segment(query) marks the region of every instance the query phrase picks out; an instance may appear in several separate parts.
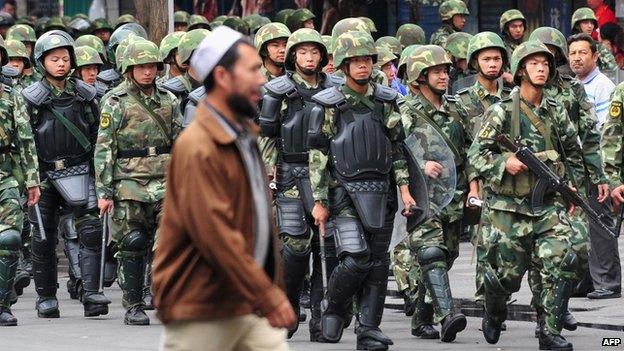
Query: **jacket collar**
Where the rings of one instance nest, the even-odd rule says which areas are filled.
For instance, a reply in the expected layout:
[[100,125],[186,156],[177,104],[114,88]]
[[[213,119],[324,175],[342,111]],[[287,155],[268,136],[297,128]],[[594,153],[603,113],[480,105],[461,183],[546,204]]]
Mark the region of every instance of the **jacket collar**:
[[[236,140],[237,134],[234,134],[227,130],[228,126],[223,123],[219,120],[220,116],[216,116],[212,109],[207,104],[203,99],[198,105],[196,112],[196,119],[200,126],[210,134],[217,143],[224,145],[232,144]],[[256,126],[251,120],[246,122],[244,126],[245,130],[257,135],[260,127]]]

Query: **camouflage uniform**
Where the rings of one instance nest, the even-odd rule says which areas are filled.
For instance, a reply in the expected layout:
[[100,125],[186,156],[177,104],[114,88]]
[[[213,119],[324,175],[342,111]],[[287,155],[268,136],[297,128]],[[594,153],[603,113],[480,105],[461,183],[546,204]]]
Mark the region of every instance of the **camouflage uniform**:
[[[534,214],[530,204],[530,196],[535,180],[530,170],[513,176],[505,171],[505,165],[510,153],[494,140],[499,133],[507,134],[513,141],[518,136],[523,144],[528,145],[559,177],[569,173],[574,181],[580,179],[583,173],[582,154],[577,141],[578,135],[568,116],[564,107],[545,94],[539,106],[533,106],[518,96],[520,106],[518,115],[513,115],[513,99],[506,99],[490,107],[486,112],[483,125],[468,152],[468,159],[475,172],[469,179],[481,178],[488,196],[488,202],[482,213],[482,236],[486,250],[487,263],[484,269],[485,291],[485,314],[482,325],[482,330],[488,343],[498,343],[501,323],[506,319],[506,303],[511,294],[519,290],[523,275],[528,270],[532,260],[539,260],[543,287],[538,298],[544,308],[545,327],[540,336],[540,346],[557,343],[571,350],[571,345],[560,336],[562,325],[562,316],[567,307],[567,302],[573,288],[572,283],[576,275],[577,256],[571,249],[570,238],[574,229],[561,196],[555,193],[546,194],[543,212]],[[550,78],[554,75],[554,58],[545,45],[531,40],[517,47],[512,58],[512,74],[516,77],[523,60],[535,54],[543,54],[549,58]]]
[[[185,31],[186,31],[189,22],[189,18],[190,16],[188,12],[184,11],[175,11],[174,14],[174,28],[177,32],[178,30]],[[183,27],[183,29],[179,29],[176,27]]]
[[603,162],[605,175],[607,178],[611,188],[613,189],[619,186],[623,183],[621,176],[622,162],[622,143],[624,132],[622,125],[622,105],[624,101],[624,84],[622,83],[617,86],[613,92],[609,112],[610,117],[606,122],[602,130],[601,151]]
[[27,53],[24,44],[20,41],[12,40],[8,40],[4,42],[9,59],[20,58],[24,63],[24,67],[17,80],[15,83],[17,90],[21,90],[21,88],[25,87],[35,82],[35,78],[34,75],[25,75],[23,71],[32,67],[31,63],[30,58]]
[[[153,86],[152,95],[147,95],[129,78],[113,90],[108,98],[101,103],[101,119],[94,156],[97,195],[99,199],[113,200],[114,204],[111,219],[111,229],[112,237],[119,246],[119,284],[123,291],[123,304],[127,311],[124,323],[135,325],[149,324],[149,319],[143,312],[143,294],[145,266],[145,257],[150,249],[149,244],[154,238],[161,212],[165,186],[164,173],[170,158],[170,149],[181,128],[181,117],[178,100],[170,93]],[[157,46],[149,41],[140,40],[130,44],[126,51],[123,70],[127,72],[133,65],[147,63],[156,63],[162,68]]]
[[[599,41],[596,41],[597,46],[598,66],[600,71],[610,77],[613,77],[618,68],[617,63],[613,54],[608,48]],[[580,32],[580,22],[586,20],[591,20],[594,24],[594,30],[599,30],[598,22],[593,10],[587,7],[583,7],[578,9],[572,14],[571,25],[573,32],[578,33]]]
[[[84,66],[92,65],[96,65],[98,67],[98,71],[102,67],[103,63],[99,54],[96,50],[90,47],[86,46],[77,46],[75,50],[76,58],[76,68],[80,68]],[[83,78],[76,73],[77,69],[74,73],[81,79]]]
[[[7,41],[10,40],[20,41],[25,45],[29,45],[32,51],[32,49],[36,40],[35,32],[31,26],[23,24],[19,24],[11,27],[7,32]],[[34,63],[32,60],[32,52],[27,57],[31,61],[27,68],[26,65],[24,71],[16,84],[13,85],[18,90],[40,80],[43,76],[36,70],[32,69]]]
[[120,22],[124,16],[130,16],[124,18],[123,21],[129,21],[121,26],[118,25],[114,32],[111,35],[107,48],[107,57],[108,61],[115,64],[115,67],[100,72],[97,77],[98,81],[99,81],[106,85],[107,92],[121,82],[123,78],[121,75],[120,61],[122,57],[117,57],[117,49],[123,41],[132,36],[137,36],[145,39],[147,36],[146,30],[134,21],[129,20],[134,18],[130,15],[124,15],[119,18]]
[[448,94],[453,95],[462,89],[472,85],[477,76],[471,71],[469,65],[465,70],[461,70],[458,66],[458,61],[462,60],[466,60],[469,40],[473,35],[462,32],[457,32],[450,35],[448,38],[444,49],[449,53],[453,60],[453,64],[450,70],[449,77],[449,85]]
[[519,10],[515,9],[511,9],[504,12],[501,16],[499,20],[499,25],[501,36],[503,39],[507,52],[509,58],[517,46],[523,42],[523,39],[517,40],[512,39],[509,34],[507,28],[507,24],[513,21],[517,20],[521,20],[524,24],[525,32],[527,31],[527,23],[526,19],[523,14]]
[[385,36],[377,39],[375,43],[376,47],[378,47],[378,48],[382,47],[386,49],[396,56],[400,57],[402,49],[402,46],[398,39],[394,37],[389,36]]
[[[451,203],[443,209],[441,213],[428,220],[414,231],[410,233],[409,242],[412,254],[419,259],[415,267],[419,282],[418,298],[416,304],[416,311],[412,319],[412,334],[429,338],[438,337],[438,333],[432,328],[434,313],[436,322],[443,322],[442,342],[454,341],[457,333],[465,328],[466,320],[462,314],[454,314],[447,271],[452,265],[459,252],[459,237],[463,228],[461,222],[467,189],[467,184],[464,170],[466,163],[465,151],[469,145],[463,121],[467,119],[466,112],[455,98],[450,96],[441,96],[441,108],[437,109],[424,95],[419,94],[406,102],[402,115],[402,121],[406,136],[412,134],[419,120],[425,121],[444,136],[454,154],[457,171],[457,187]],[[407,64],[408,83],[417,81],[426,69],[435,66],[452,64],[450,56],[440,47],[432,45],[425,45],[414,51],[408,59]],[[425,292],[430,294],[433,301],[433,307],[425,301]],[[449,323],[455,324],[452,328],[448,328]]]
[[102,40],[98,37],[93,35],[82,35],[76,39],[75,45],[76,47],[81,46],[87,46],[97,51],[103,64],[101,69],[105,70],[113,67],[112,64],[108,61],[106,49],[105,45]]
[[[159,48],[160,54],[160,59],[166,64],[171,65],[176,65],[175,59],[175,55],[181,39],[184,36],[185,32],[174,32],[168,34],[161,40]],[[171,69],[169,69],[166,74],[157,79],[157,84],[161,84],[166,81],[174,77],[173,73]]]
[[[256,34],[254,38],[254,44],[259,53],[261,57],[265,60],[269,59],[266,50],[266,45],[271,41],[277,39],[288,39],[291,34],[290,30],[283,24],[274,22],[265,25],[260,28]],[[264,65],[261,69],[262,73],[266,78],[268,82],[277,77],[273,75],[268,71]],[[261,152],[263,152],[261,147]]]
[[[407,185],[408,175],[402,149],[403,131],[396,103],[396,92],[390,88],[370,83],[364,95],[357,94],[346,85],[325,90],[313,96],[318,105],[312,108],[308,138],[310,177],[314,199],[330,210],[329,231],[334,230],[340,262],[330,277],[327,295],[328,306],[322,318],[323,337],[332,343],[340,340],[349,309],[351,298],[356,297],[360,306],[359,325],[356,331],[358,348],[364,350],[384,350],[393,342],[379,330],[387,285],[387,276],[389,264],[388,249],[397,202],[395,185]],[[383,169],[388,171],[380,179],[384,179],[377,190],[371,190],[371,195],[377,199],[368,204],[363,204],[372,215],[367,217],[359,212],[346,192],[350,180],[343,178],[341,168],[347,162],[336,160],[344,154],[334,148],[356,147],[351,143],[364,141],[344,139],[342,146],[333,146],[339,135],[344,135],[347,121],[355,130],[362,129],[364,124],[375,130],[375,134],[382,138],[387,151],[381,151],[382,159],[368,162],[384,162]],[[350,57],[372,56],[374,63],[377,54],[372,37],[367,32],[345,32],[335,41],[334,60],[337,67],[344,69],[343,62]],[[345,100],[347,108],[341,112],[324,98],[328,93]],[[358,115],[348,118],[348,111],[357,111]],[[361,156],[366,159],[377,152]],[[373,149],[376,142],[368,141]],[[395,179],[390,180],[391,169]],[[381,184],[389,184],[388,189]],[[391,154],[382,154],[391,150]],[[371,138],[370,134],[363,138]],[[355,192],[359,190],[348,188]]]
[[445,47],[448,36],[458,31],[451,25],[453,16],[458,15],[469,15],[469,12],[464,2],[460,0],[447,0],[440,5],[439,10],[440,19],[442,20],[443,24],[438,30],[431,35],[430,44],[437,45]]

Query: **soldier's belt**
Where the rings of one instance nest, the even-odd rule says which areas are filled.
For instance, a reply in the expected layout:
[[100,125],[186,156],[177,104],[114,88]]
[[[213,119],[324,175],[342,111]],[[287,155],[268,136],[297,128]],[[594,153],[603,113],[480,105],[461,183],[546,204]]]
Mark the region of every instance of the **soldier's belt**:
[[90,152],[80,156],[62,159],[57,160],[49,162],[41,160],[40,164],[40,171],[58,171],[90,161],[92,156]]
[[117,154],[117,158],[122,159],[126,158],[143,157],[150,157],[170,153],[171,149],[171,146],[161,146],[157,147],[150,147],[142,149],[135,149],[119,150]]

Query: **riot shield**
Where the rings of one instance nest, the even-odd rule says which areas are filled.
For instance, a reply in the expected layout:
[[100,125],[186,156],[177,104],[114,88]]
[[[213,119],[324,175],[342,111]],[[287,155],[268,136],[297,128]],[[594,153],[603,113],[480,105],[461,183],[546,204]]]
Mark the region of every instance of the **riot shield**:
[[[390,245],[391,250],[407,237],[416,227],[432,217],[438,214],[450,203],[453,198],[457,182],[457,178],[454,155],[452,151],[440,133],[423,119],[417,119],[415,123],[415,127],[412,134],[408,136],[404,142],[405,150],[405,156],[407,160],[410,177],[409,190],[419,209],[423,212],[406,218],[398,211],[395,219],[392,239]],[[424,171],[427,162],[437,162],[441,167],[441,173],[435,178],[427,176]],[[403,209],[403,205],[399,194],[399,209]]]

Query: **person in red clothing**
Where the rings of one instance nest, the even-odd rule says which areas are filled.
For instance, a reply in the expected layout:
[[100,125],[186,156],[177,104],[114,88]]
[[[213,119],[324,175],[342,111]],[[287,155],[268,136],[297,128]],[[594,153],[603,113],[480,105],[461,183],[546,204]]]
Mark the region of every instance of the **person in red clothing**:
[[606,4],[604,0],[587,0],[587,6],[593,10],[596,16],[598,23],[597,31],[593,32],[592,36],[595,40],[599,40],[599,35],[598,28],[602,28],[603,25],[607,23],[617,23],[617,20],[615,14],[611,8]]

